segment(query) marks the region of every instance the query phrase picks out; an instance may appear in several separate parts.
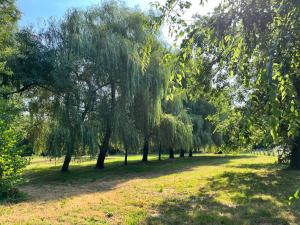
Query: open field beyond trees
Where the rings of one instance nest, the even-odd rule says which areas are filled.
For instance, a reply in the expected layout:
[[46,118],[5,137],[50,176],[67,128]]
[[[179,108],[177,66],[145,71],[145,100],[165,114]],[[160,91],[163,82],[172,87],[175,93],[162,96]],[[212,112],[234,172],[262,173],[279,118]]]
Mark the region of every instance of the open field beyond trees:
[[149,163],[140,163],[140,156],[129,156],[129,166],[123,166],[123,156],[108,156],[105,172],[94,169],[94,161],[76,162],[71,163],[69,173],[63,173],[59,171],[60,163],[49,162],[41,158],[34,158],[31,163],[26,169],[24,177],[27,182],[19,189],[27,194],[20,203],[1,204],[0,209],[0,224],[161,224],[259,224],[264,225],[299,224],[300,220],[299,204],[288,205],[288,198],[300,185],[300,171],[289,171],[276,164],[276,158],[271,156],[237,155],[208,155],[204,154],[191,158],[157,161],[156,156],[151,155]]

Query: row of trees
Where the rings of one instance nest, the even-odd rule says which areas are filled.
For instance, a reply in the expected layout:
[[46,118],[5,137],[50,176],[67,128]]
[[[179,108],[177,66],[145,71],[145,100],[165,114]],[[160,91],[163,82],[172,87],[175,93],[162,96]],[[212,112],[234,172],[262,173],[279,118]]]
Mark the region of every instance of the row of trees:
[[[29,28],[18,30],[14,27],[18,17],[15,17],[9,30],[12,35],[6,37],[10,44],[12,51],[3,58],[3,71],[1,71],[1,100],[6,106],[15,105],[15,113],[1,111],[1,116],[13,115],[14,121],[3,120],[7,127],[2,127],[15,135],[8,135],[4,129],[0,134],[9,141],[1,155],[4,159],[0,168],[5,171],[8,167],[3,168],[8,154],[14,157],[10,162],[15,168],[10,169],[11,173],[0,177],[2,181],[5,176],[13,178],[12,173],[18,174],[25,163],[23,156],[30,146],[34,154],[42,154],[52,157],[64,157],[62,171],[68,171],[70,162],[73,157],[88,155],[97,158],[96,168],[104,168],[105,157],[111,148],[120,149],[125,153],[125,163],[126,165],[128,152],[139,153],[142,148],[142,161],[147,162],[150,149],[157,149],[160,160],[162,152],[169,153],[170,158],[174,158],[174,153],[179,152],[182,158],[187,151],[191,157],[193,150],[223,144],[222,135],[214,133],[214,126],[205,118],[215,110],[213,106],[206,101],[198,99],[192,99],[188,96],[187,85],[183,86],[178,83],[178,69],[175,54],[160,40],[159,32],[152,28],[150,23],[155,14],[151,12],[147,15],[135,9],[131,9],[116,1],[105,2],[99,7],[94,7],[87,10],[70,10],[61,21],[50,21],[42,30],[34,31]],[[10,13],[11,18],[18,14],[13,1],[5,1],[1,6]],[[1,184],[1,191],[10,189]],[[14,8],[15,15],[10,9]],[[12,131],[11,126],[17,128]],[[8,138],[15,138],[11,142]],[[174,60],[171,64],[169,60]]]

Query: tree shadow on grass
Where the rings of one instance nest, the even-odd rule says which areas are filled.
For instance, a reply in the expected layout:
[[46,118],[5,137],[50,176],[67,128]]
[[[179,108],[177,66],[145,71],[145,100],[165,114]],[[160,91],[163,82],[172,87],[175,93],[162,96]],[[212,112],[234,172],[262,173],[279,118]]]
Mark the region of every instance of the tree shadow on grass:
[[175,198],[166,200],[155,209],[157,213],[153,216],[149,216],[144,222],[144,224],[189,224],[206,225],[210,224],[219,225],[233,225],[252,224],[271,225],[300,224],[300,205],[289,206],[287,200],[290,195],[300,186],[300,172],[276,170],[271,173],[263,173],[259,174],[251,172],[244,173],[236,172],[226,172],[217,177],[214,177],[205,188],[200,189],[197,195],[184,199]]
[[124,166],[122,161],[112,162],[108,163],[104,170],[98,170],[94,168],[94,165],[73,165],[68,173],[63,173],[59,171],[60,167],[56,166],[41,168],[33,168],[26,172],[24,177],[27,181],[21,188],[22,191],[29,194],[31,196],[26,201],[45,201],[61,199],[69,197],[98,192],[102,192],[114,189],[119,185],[130,180],[140,178],[145,179],[149,179],[175,173],[192,170],[194,167],[203,166],[215,166],[227,163],[232,160],[236,159],[253,157],[251,156],[224,156],[198,156],[190,158],[156,161],[150,161],[146,163],[142,163],[138,160],[129,162],[129,165]]
[[63,173],[60,170],[60,166],[54,166],[43,168],[35,168],[31,169],[25,173],[24,177],[29,185],[42,184],[80,184],[97,180],[110,181],[121,178],[152,178],[164,175],[190,170],[194,167],[199,166],[215,166],[227,163],[231,160],[251,157],[249,156],[196,156],[198,157],[189,158],[166,160],[159,161],[157,160],[144,163],[139,160],[133,160],[128,163],[130,165],[124,166],[122,161],[108,162],[106,168],[102,170],[95,169],[94,164],[90,165],[82,165],[78,164],[72,166],[69,172]]

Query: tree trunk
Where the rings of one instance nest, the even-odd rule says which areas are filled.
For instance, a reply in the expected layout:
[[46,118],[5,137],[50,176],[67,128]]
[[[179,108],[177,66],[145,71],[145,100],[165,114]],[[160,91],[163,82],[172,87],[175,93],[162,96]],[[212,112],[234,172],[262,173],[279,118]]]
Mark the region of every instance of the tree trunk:
[[[300,170],[300,136],[296,136],[291,146],[291,150],[290,163],[289,168],[292,169]],[[295,76],[294,75],[293,84],[297,93],[297,98],[299,101],[300,97],[300,81],[299,77]]]
[[181,149],[180,152],[180,158],[183,158],[185,153],[184,149]]
[[149,145],[149,143],[148,139],[145,139],[143,150],[143,156],[142,160],[143,162],[147,162],[148,160]]
[[110,133],[109,135],[107,132],[104,138],[103,142],[101,146],[99,146],[100,152],[98,156],[97,162],[96,164],[96,168],[99,169],[103,169],[104,167],[104,163],[105,159],[109,146]]
[[124,165],[127,165],[128,151],[126,147],[125,152],[125,154]]
[[161,160],[161,143],[159,146],[159,152],[158,159]]
[[99,153],[96,165],[96,168],[101,169],[105,168],[104,167],[104,163],[107,151],[108,151],[109,145],[110,140],[113,127],[114,116],[115,110],[115,101],[116,93],[115,84],[113,80],[111,80],[111,102],[110,111],[107,117],[106,131],[105,136],[103,142],[101,146],[99,146],[100,150],[100,153]]
[[68,172],[69,168],[69,166],[71,159],[71,155],[70,154],[66,154],[63,165],[61,169],[62,172]]
[[189,157],[192,157],[193,155],[192,149],[190,149],[189,153]]
[[98,169],[104,169],[104,163],[107,151],[107,148],[101,147],[100,149],[100,153],[99,153],[96,165],[97,170]]
[[169,157],[170,159],[174,159],[174,151],[172,147],[170,147],[169,150]]
[[68,95],[66,97],[66,101],[65,103],[66,107],[66,111],[67,119],[66,117],[67,125],[69,126],[67,126],[70,133],[70,145],[67,145],[66,149],[66,153],[63,165],[61,169],[62,172],[66,172],[69,170],[69,166],[72,156],[74,152],[75,136],[74,132],[75,132],[74,128],[73,128],[70,116],[70,99]]
[[300,170],[300,137],[296,137],[294,142],[293,142],[291,146],[291,150],[290,163],[289,168],[292,169],[296,170]]

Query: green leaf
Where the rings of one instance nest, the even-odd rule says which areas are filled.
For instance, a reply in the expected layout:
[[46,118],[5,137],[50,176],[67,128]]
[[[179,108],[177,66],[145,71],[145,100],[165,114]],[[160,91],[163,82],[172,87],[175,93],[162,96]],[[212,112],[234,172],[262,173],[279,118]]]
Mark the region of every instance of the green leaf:
[[299,199],[299,190],[297,190],[294,195],[295,198],[298,199]]
[[292,113],[293,111],[294,113],[295,109],[294,104],[293,106],[292,104],[290,109]]
[[185,53],[184,51],[182,56],[185,61],[187,56],[186,52]]

